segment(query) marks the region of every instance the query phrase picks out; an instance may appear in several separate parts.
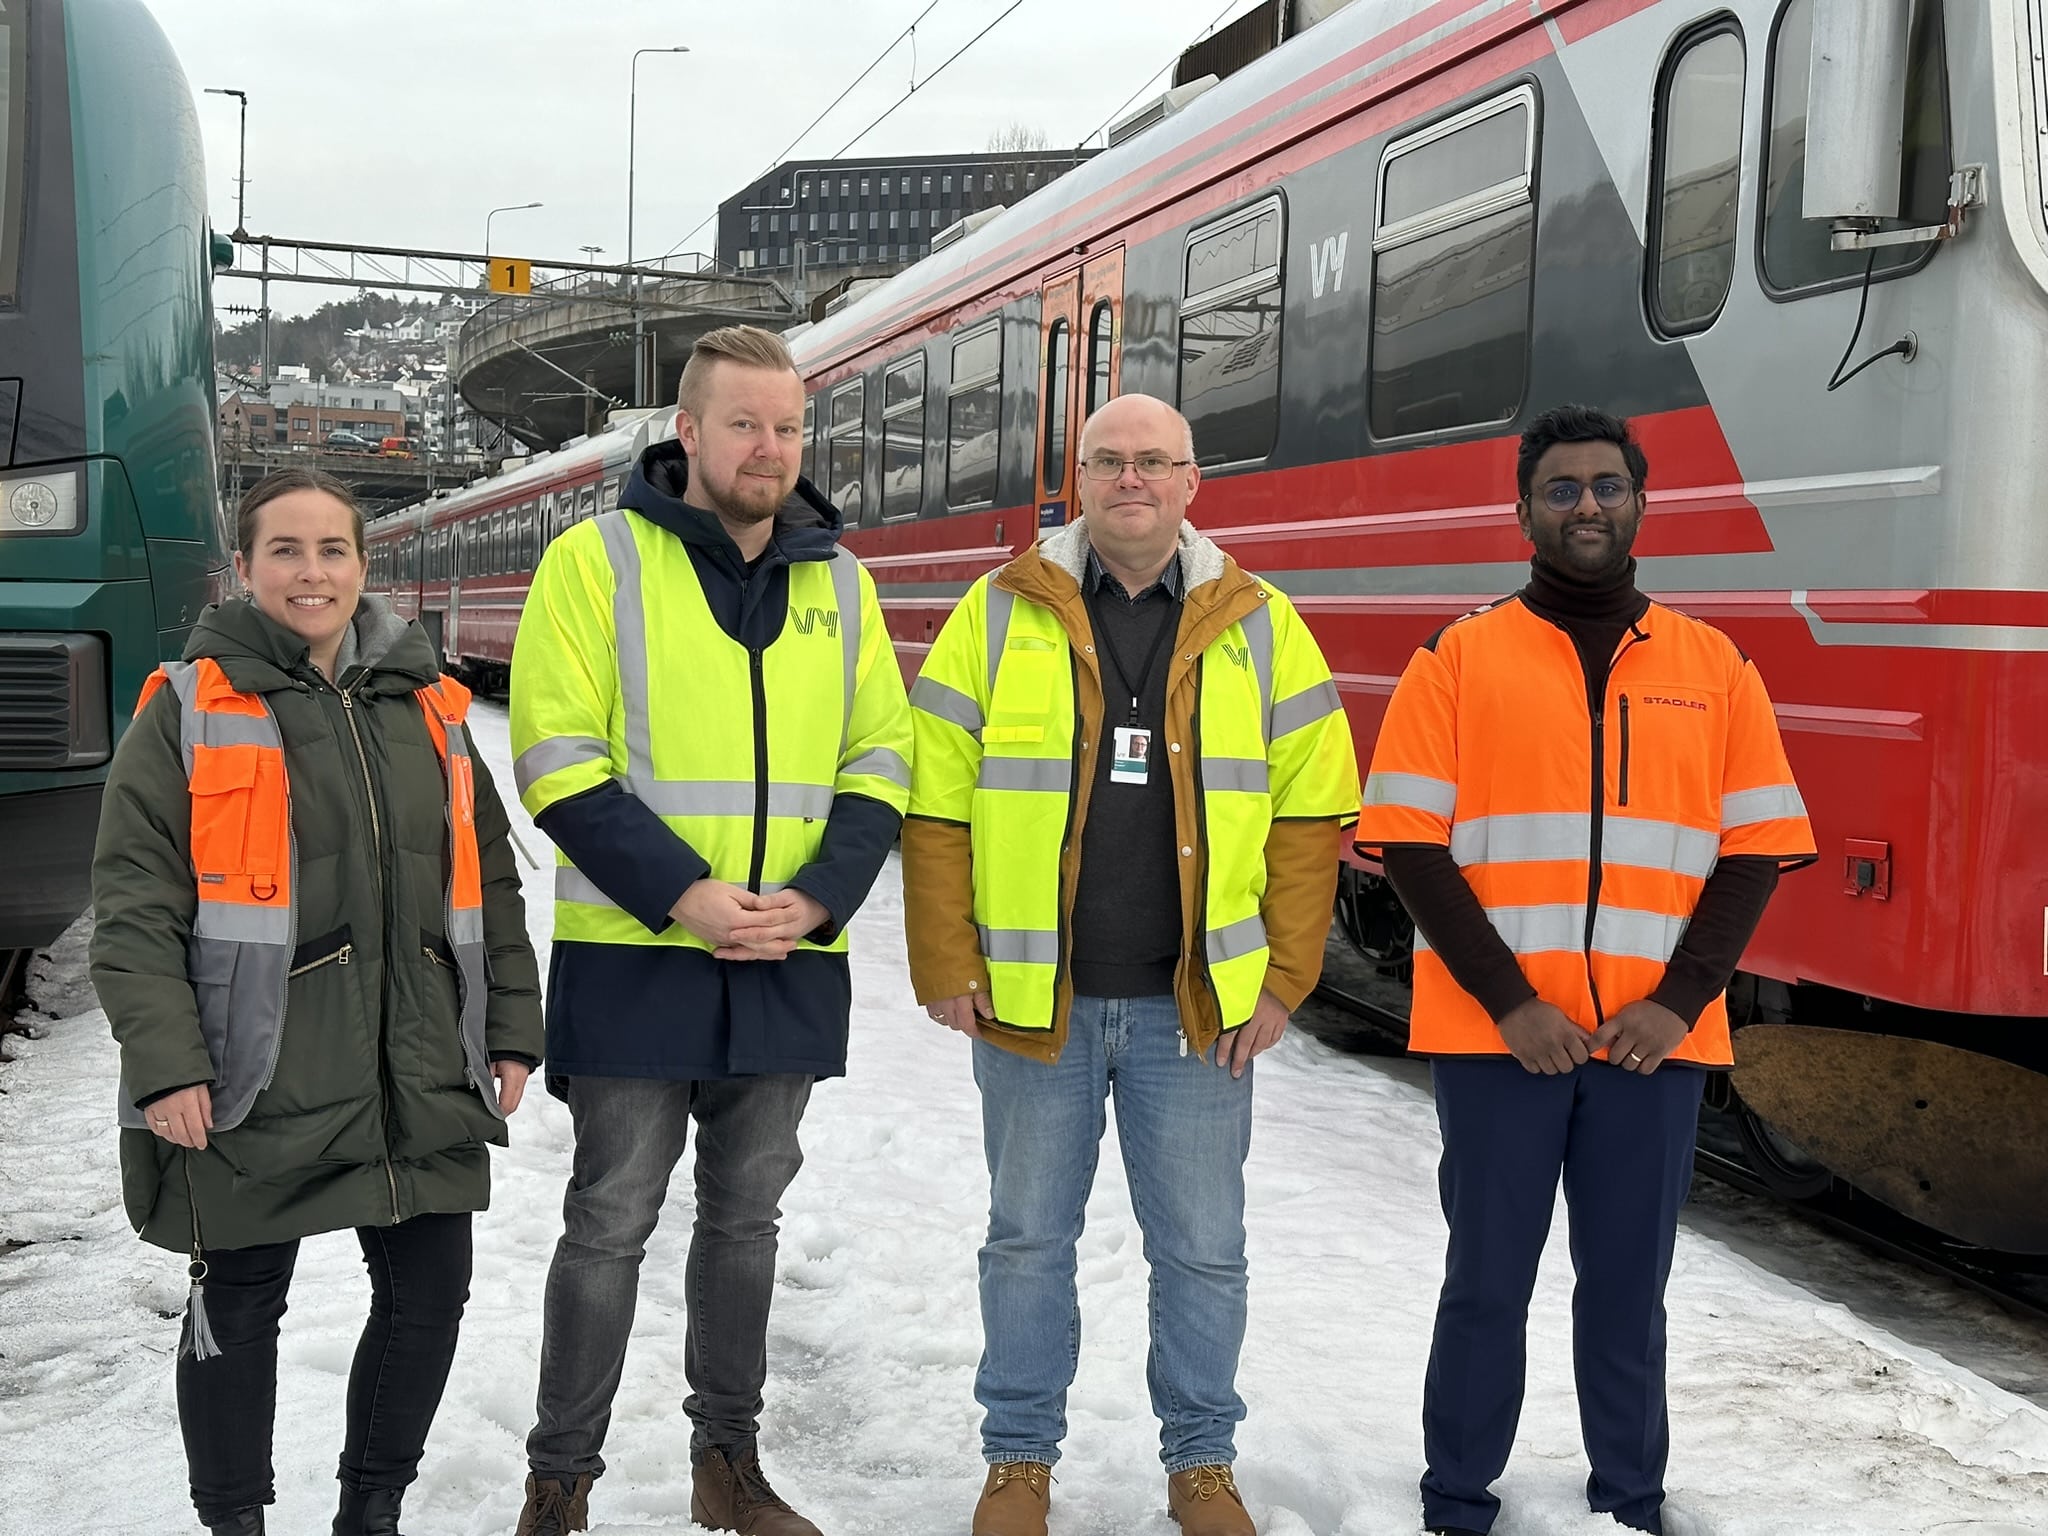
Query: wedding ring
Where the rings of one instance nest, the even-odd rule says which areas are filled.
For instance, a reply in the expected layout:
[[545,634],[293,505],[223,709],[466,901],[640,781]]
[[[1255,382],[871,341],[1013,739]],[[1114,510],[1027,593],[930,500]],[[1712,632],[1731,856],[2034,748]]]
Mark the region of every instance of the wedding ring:
[[155,1125],[166,1126],[170,1123],[167,1119],[153,1117]]
[[1640,1053],[1633,1050],[1627,1054],[1625,1059],[1632,1061],[1639,1061],[1643,1059]]

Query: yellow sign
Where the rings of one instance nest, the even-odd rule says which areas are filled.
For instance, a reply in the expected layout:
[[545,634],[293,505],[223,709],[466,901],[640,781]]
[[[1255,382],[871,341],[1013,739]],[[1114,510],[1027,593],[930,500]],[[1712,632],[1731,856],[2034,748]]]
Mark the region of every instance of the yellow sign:
[[532,290],[531,262],[527,260],[495,257],[488,262],[490,291],[502,294],[530,294]]

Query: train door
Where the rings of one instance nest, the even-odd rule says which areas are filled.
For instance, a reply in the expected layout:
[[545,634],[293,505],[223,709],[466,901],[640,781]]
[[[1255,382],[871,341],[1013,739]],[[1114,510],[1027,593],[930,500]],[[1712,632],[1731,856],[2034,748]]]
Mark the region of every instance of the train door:
[[1077,476],[1080,429],[1089,414],[1115,395],[1119,384],[1124,250],[1119,246],[1047,281],[1042,287],[1037,484],[1037,506],[1041,531],[1064,524],[1080,512]]
[[1068,522],[1079,510],[1075,485],[1075,383],[1073,363],[1080,312],[1081,272],[1071,269],[1043,284],[1041,295],[1041,339],[1037,388],[1039,407],[1036,474],[1038,524],[1042,532]]
[[449,527],[450,549],[448,553],[449,589],[443,652],[444,661],[453,669],[459,668],[461,658],[459,629],[462,587],[468,553],[467,524],[458,522]]

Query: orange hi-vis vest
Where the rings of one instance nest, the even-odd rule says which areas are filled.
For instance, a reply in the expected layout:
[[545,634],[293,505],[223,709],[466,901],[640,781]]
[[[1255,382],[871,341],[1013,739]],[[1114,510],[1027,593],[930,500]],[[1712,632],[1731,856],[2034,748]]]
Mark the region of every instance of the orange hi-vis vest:
[[[1789,868],[1814,860],[1814,840],[1763,683],[1749,660],[1718,630],[1654,602],[1617,646],[1602,706],[1590,708],[1585,673],[1570,635],[1512,598],[1454,622],[1412,658],[1389,704],[1366,787],[1356,842],[1368,855],[1401,844],[1447,846],[1537,994],[1587,1030],[1655,989],[1719,858],[1769,856]],[[1441,1054],[1501,1053],[1507,1049],[1494,1022],[1417,933],[1410,1049]],[[1671,1058],[1715,1067],[1732,1064],[1725,1001],[1716,996]]]
[[[180,740],[190,796],[190,848],[198,901],[188,951],[188,969],[215,1078],[210,1093],[214,1131],[237,1127],[270,1080],[281,1043],[297,928],[298,871],[282,736],[276,719],[262,695],[238,691],[214,659],[165,664],[144,682],[136,713],[167,683],[180,706]],[[486,985],[480,855],[476,834],[474,772],[464,723],[471,696],[463,685],[445,677],[415,693],[442,765],[447,791],[451,874],[446,897],[446,936],[457,961],[463,1048],[471,1079],[495,1112],[485,1034]],[[141,1128],[145,1119],[122,1095],[121,1124]]]

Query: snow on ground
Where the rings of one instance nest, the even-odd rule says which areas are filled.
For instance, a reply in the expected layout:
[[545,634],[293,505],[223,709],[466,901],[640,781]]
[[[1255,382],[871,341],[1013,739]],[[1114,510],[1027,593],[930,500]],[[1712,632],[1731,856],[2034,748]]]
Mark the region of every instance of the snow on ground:
[[[853,933],[858,998],[850,1076],[819,1087],[805,1126],[807,1165],[787,1199],[762,1445],[776,1485],[834,1536],[961,1536],[981,1479],[972,1377],[980,1345],[974,1262],[986,1215],[977,1108],[964,1041],[931,1025],[910,997],[902,951],[900,884],[892,863]],[[1267,1536],[1391,1536],[1416,1530],[1420,1390],[1444,1240],[1433,1184],[1438,1134],[1425,1092],[1296,1034],[1261,1061],[1249,1201],[1252,1314],[1240,1384],[1252,1412],[1239,1437],[1241,1485]],[[1681,1235],[1671,1293],[1672,1536],[1887,1533],[1999,1536],[2048,1531],[2048,1412],[1689,1231]],[[75,930],[36,989],[57,1014],[0,1072],[0,1533],[192,1531],[172,1390],[183,1262],[133,1239],[119,1206],[111,1109],[117,1055],[80,977],[84,939]],[[508,1534],[519,1504],[538,1359],[540,1302],[571,1146],[566,1108],[537,1090],[515,1118],[492,1209],[478,1220],[477,1277],[458,1361],[405,1522],[411,1536]],[[1118,1158],[1106,1148],[1080,1254],[1085,1341],[1052,1515],[1055,1536],[1171,1536],[1144,1382],[1146,1272]],[[647,1254],[635,1337],[593,1506],[594,1536],[690,1530],[681,1274],[691,1212],[684,1176]],[[308,1240],[283,1331],[274,1530],[289,1536],[328,1529],[345,1375],[368,1292],[352,1236]],[[1532,1311],[1530,1386],[1498,1536],[1587,1536],[1616,1527],[1588,1516],[1569,1360],[1569,1266],[1557,1232]],[[502,711],[482,708],[476,732],[501,787],[511,780]],[[550,919],[542,896],[531,923],[543,950]],[[542,857],[547,844],[519,818],[526,845]]]

